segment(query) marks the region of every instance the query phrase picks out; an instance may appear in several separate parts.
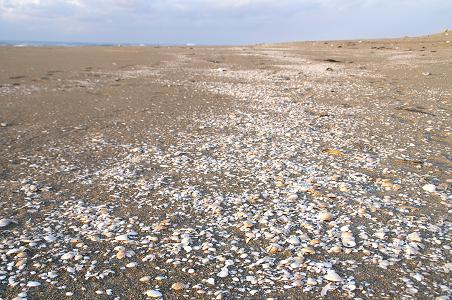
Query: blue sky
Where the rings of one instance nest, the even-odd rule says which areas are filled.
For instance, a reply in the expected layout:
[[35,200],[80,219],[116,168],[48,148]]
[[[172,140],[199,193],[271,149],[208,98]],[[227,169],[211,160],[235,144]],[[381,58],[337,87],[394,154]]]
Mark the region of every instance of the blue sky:
[[183,44],[187,43],[206,44],[243,44],[267,42],[306,40],[392,37],[433,33],[452,27],[452,0],[108,0],[0,0],[0,40],[22,40],[91,42]]

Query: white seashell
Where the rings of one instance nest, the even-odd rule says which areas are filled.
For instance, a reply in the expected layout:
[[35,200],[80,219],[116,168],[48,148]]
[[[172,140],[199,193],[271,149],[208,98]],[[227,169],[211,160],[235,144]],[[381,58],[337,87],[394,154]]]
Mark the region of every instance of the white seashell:
[[176,291],[180,291],[184,289],[185,289],[185,284],[184,284],[181,282],[175,282],[177,283],[173,283],[171,286],[172,289]]
[[379,231],[374,234],[377,238],[381,239],[385,239],[385,232],[383,231]]
[[432,184],[427,184],[423,186],[422,189],[428,192],[435,192],[436,190],[436,186]]
[[6,256],[7,254],[8,256],[14,254],[21,252],[20,251],[20,249],[16,248],[14,248],[9,250],[6,252]]
[[340,253],[342,251],[341,247],[337,246],[334,246],[330,248],[329,252],[334,253]]
[[161,292],[156,290],[149,290],[145,292],[148,297],[155,298],[161,298],[163,296]]
[[44,240],[48,242],[52,242],[58,239],[54,236],[52,235],[48,235],[44,237]]
[[415,242],[421,242],[421,237],[418,232],[414,232],[409,234],[408,233],[407,239],[408,237],[408,240]]
[[41,285],[41,283],[36,281],[30,281],[27,283],[27,287],[36,287]]
[[379,268],[380,267],[384,269],[387,269],[388,265],[389,267],[390,265],[389,261],[385,260],[380,260],[379,264]]
[[229,274],[229,272],[227,268],[223,268],[217,275],[218,277],[223,278],[227,277]]
[[63,260],[69,260],[73,258],[74,258],[75,254],[72,252],[68,252],[64,254],[60,257]]
[[215,279],[214,278],[210,278],[206,280],[207,283],[211,285],[215,285]]
[[0,220],[0,228],[6,227],[10,225],[13,222],[9,219],[3,218],[1,219]]
[[292,236],[288,238],[287,242],[290,244],[295,245],[299,245],[301,243],[300,239],[296,236]]
[[325,287],[323,287],[321,291],[321,295],[322,297],[326,296],[329,291],[335,289],[332,287],[332,283],[328,283]]
[[410,245],[406,245],[405,247],[405,251],[407,255],[416,255],[420,252],[419,251],[416,247]]
[[141,282],[148,282],[152,279],[151,278],[150,276],[146,276],[142,277],[138,280]]
[[123,234],[125,235],[120,235],[115,237],[115,240],[118,241],[129,241],[129,238],[127,234]]
[[347,231],[341,233],[341,238],[342,242],[345,247],[352,247],[356,246],[356,243],[354,238],[351,232]]
[[328,270],[327,274],[323,277],[327,280],[335,282],[339,282],[343,280],[334,270]]
[[333,219],[333,215],[331,213],[324,211],[326,212],[320,212],[318,216],[318,219],[321,221],[331,221]]
[[288,203],[289,202],[293,202],[297,200],[298,199],[298,195],[296,194],[289,194],[287,198]]

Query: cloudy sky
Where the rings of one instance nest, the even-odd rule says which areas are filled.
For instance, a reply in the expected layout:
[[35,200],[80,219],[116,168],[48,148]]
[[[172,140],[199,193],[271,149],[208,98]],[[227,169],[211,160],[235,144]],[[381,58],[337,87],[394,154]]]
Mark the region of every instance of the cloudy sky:
[[383,37],[391,37],[426,34],[441,31],[447,27],[452,28],[452,0],[0,0],[0,40],[69,41],[80,42],[149,43],[178,44],[192,43],[201,44],[241,44],[283,41]]

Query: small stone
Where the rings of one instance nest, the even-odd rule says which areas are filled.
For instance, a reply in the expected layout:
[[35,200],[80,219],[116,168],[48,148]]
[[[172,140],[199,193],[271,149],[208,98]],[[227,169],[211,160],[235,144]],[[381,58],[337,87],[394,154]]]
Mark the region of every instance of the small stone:
[[137,267],[138,263],[135,262],[131,262],[125,265],[127,266],[125,267],[129,268],[133,268]]

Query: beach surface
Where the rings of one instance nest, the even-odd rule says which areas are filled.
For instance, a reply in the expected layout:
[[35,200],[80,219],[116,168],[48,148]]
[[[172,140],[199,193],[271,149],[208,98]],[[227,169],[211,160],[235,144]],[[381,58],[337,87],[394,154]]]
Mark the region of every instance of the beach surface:
[[0,47],[0,299],[347,299],[449,299],[451,292],[451,189],[452,31],[429,36],[382,40],[310,42],[230,47]]

